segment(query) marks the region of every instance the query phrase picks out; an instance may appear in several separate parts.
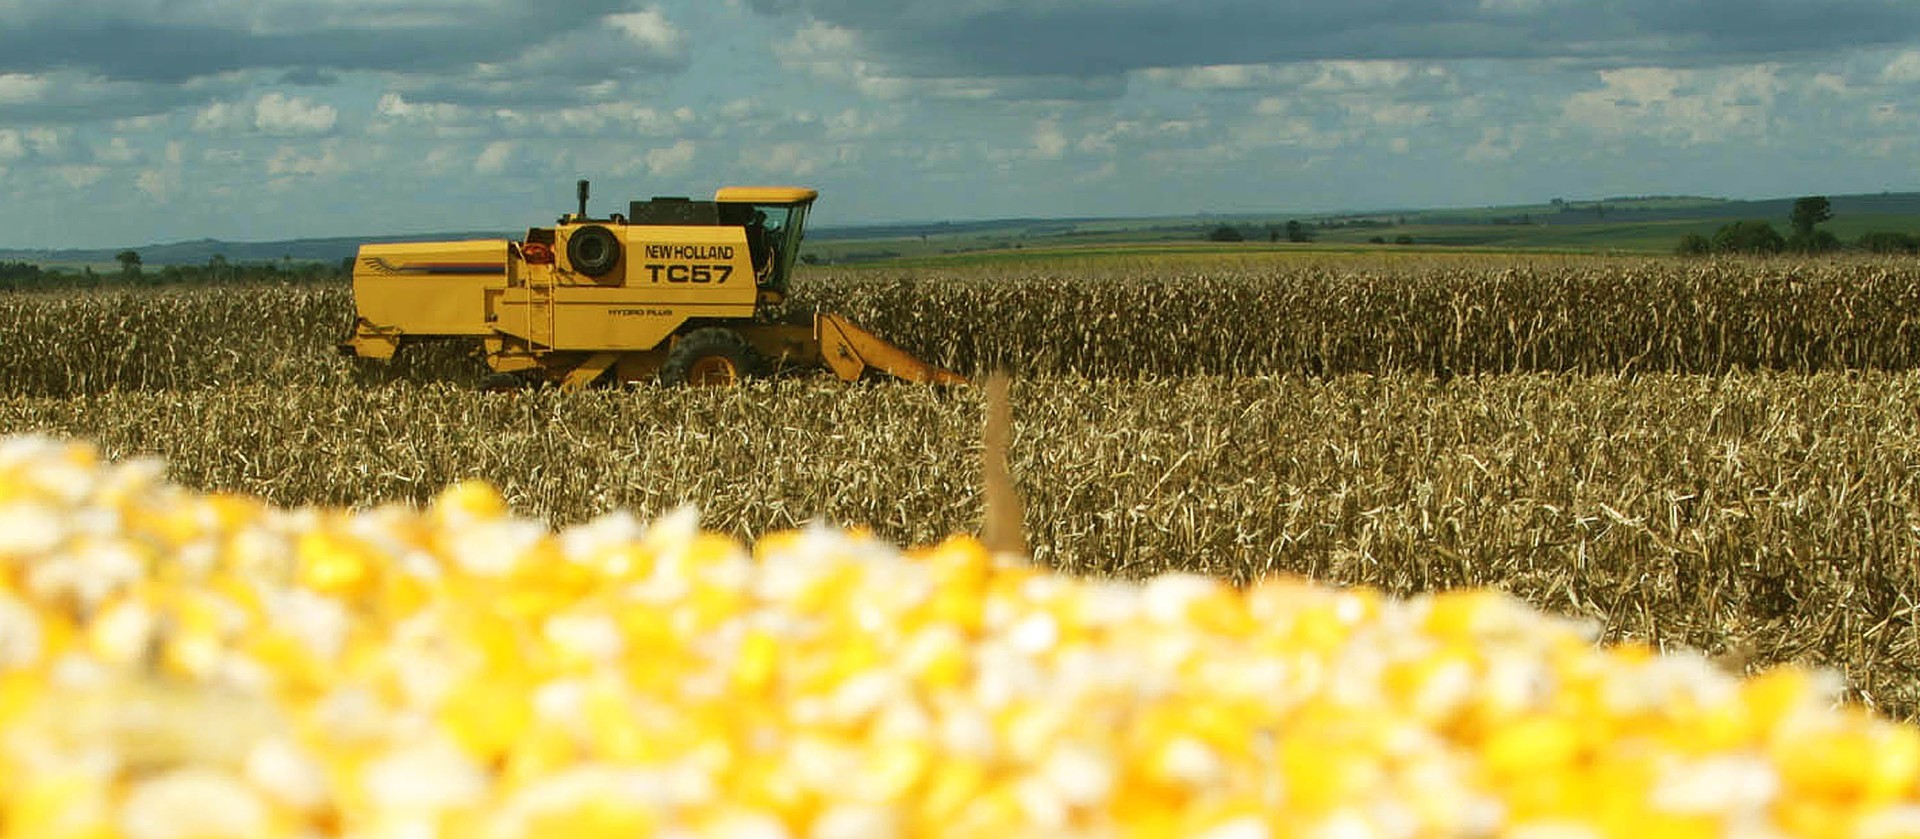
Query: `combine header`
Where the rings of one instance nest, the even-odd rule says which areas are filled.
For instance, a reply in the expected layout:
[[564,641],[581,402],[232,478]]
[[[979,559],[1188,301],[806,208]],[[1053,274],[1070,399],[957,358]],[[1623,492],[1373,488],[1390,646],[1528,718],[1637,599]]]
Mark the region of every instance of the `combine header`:
[[598,219],[587,217],[588,181],[578,185],[579,212],[561,217],[554,227],[530,229],[523,241],[487,240],[363,245],[352,275],[356,317],[352,332],[339,346],[342,354],[389,360],[403,343],[418,339],[460,337],[478,338],[496,388],[548,380],[570,390],[605,381],[727,386],[774,370],[825,368],[849,382],[872,370],[914,383],[964,384],[960,375],[927,363],[834,313],[816,313],[809,323],[773,322],[767,312],[785,299],[814,190],[789,187],[732,187],[719,189],[711,202],[669,197],[629,203],[629,213]]

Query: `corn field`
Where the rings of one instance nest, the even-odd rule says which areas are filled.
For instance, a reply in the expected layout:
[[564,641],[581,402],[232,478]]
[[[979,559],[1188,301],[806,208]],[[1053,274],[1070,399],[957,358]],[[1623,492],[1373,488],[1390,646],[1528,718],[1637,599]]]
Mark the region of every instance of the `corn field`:
[[[1529,372],[1718,374],[1746,370],[1914,369],[1920,366],[1920,267],[1909,261],[1680,262],[1665,260],[1486,260],[1385,263],[1377,266],[1153,260],[1015,268],[848,272],[803,276],[786,313],[835,310],[929,360],[969,375],[1001,368],[1032,376],[1112,377],[1423,372],[1444,375]],[[468,385],[483,372],[460,343],[408,346],[396,366],[362,373],[336,359],[331,345],[346,333],[353,309],[343,284],[0,295],[0,323],[8,324],[0,373],[11,394],[57,396],[124,390],[172,390],[258,383],[301,385],[434,379]]]
[[823,281],[803,288],[798,306],[835,309],[954,369],[971,372],[992,369],[1092,377],[1354,373],[1669,372],[1715,374],[1748,369],[1811,370],[1920,367],[1920,267],[1908,262],[1779,263],[1638,261],[1447,263],[1364,270],[1339,265],[1303,265],[1283,269],[1147,263],[1123,271],[881,275]]
[[[1920,714],[1920,642],[1914,577],[1920,565],[1919,267],[1888,262],[1575,262],[1352,266],[1161,265],[834,274],[807,281],[791,308],[833,308],[928,359],[973,375],[1002,365],[1018,371],[1010,458],[1036,560],[1079,574],[1133,578],[1177,568],[1245,582],[1278,572],[1405,593],[1475,586],[1506,588],[1543,608],[1592,618],[1609,636],[1700,649],[1738,668],[1791,660],[1835,667],[1857,701],[1902,718]],[[255,494],[283,505],[421,503],[462,477],[493,480],[517,511],[568,524],[623,506],[650,517],[692,502],[707,526],[749,538],[822,519],[914,545],[979,528],[980,401],[975,392],[810,380],[762,382],[734,391],[473,392],[478,366],[458,345],[411,347],[393,369],[366,371],[333,354],[351,308],[342,286],[0,296],[6,355],[0,362],[0,432],[39,430],[97,439],[111,455],[160,454],[187,485]]]

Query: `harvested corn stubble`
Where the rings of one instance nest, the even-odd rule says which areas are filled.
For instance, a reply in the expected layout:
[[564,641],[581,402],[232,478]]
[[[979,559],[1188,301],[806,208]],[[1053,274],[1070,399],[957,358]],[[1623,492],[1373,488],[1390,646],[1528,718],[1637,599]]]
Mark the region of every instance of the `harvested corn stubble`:
[[1076,580],[991,557],[970,537],[907,553],[857,533],[822,527],[764,537],[751,549],[699,529],[690,511],[647,525],[618,513],[558,533],[513,515],[486,484],[450,487],[428,510],[282,511],[243,497],[198,494],[164,483],[158,462],[102,463],[91,447],[23,436],[0,441],[0,834],[9,837],[601,837],[1162,836],[1251,837],[1920,836],[1920,731],[1833,704],[1831,679],[1791,667],[1737,681],[1694,656],[1595,646],[1588,631],[1485,590],[1400,600],[1276,579],[1240,591],[1201,576],[1166,575],[1138,585]]

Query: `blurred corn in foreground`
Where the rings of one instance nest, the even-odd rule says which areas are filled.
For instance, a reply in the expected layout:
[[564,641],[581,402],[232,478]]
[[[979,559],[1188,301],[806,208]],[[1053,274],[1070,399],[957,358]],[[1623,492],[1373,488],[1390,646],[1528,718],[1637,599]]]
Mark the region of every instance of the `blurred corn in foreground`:
[[487,485],[454,485],[427,510],[280,511],[248,498],[200,495],[165,484],[157,462],[102,463],[91,448],[36,437],[0,440],[0,835],[11,837],[471,836],[475,837],[1274,836],[1911,836],[1920,834],[1920,731],[1832,705],[1829,680],[1791,668],[1736,681],[1697,657],[1593,646],[1584,630],[1484,590],[1405,600],[1274,579],[1243,590],[1184,574],[1133,584],[1081,581],[996,562],[971,538],[906,553],[867,537],[826,527],[765,537],[751,548],[699,530],[690,512],[645,525],[619,513],[559,532],[513,517]]

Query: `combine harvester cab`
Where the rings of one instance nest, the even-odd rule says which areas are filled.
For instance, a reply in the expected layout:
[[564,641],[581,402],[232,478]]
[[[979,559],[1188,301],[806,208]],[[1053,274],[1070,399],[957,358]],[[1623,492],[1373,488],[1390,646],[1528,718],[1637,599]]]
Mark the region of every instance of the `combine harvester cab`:
[[785,299],[815,190],[791,187],[733,187],[720,189],[710,202],[667,197],[629,204],[629,214],[597,219],[587,216],[588,182],[579,182],[579,210],[547,228],[531,228],[523,241],[492,240],[364,245],[352,272],[356,323],[340,346],[342,354],[387,360],[407,341],[436,338],[476,338],[498,383],[550,381],[572,390],[605,380],[722,386],[775,371],[824,368],[851,382],[872,370],[914,383],[960,384],[964,377],[921,360],[835,313],[816,313],[810,322],[776,323],[767,314]]

